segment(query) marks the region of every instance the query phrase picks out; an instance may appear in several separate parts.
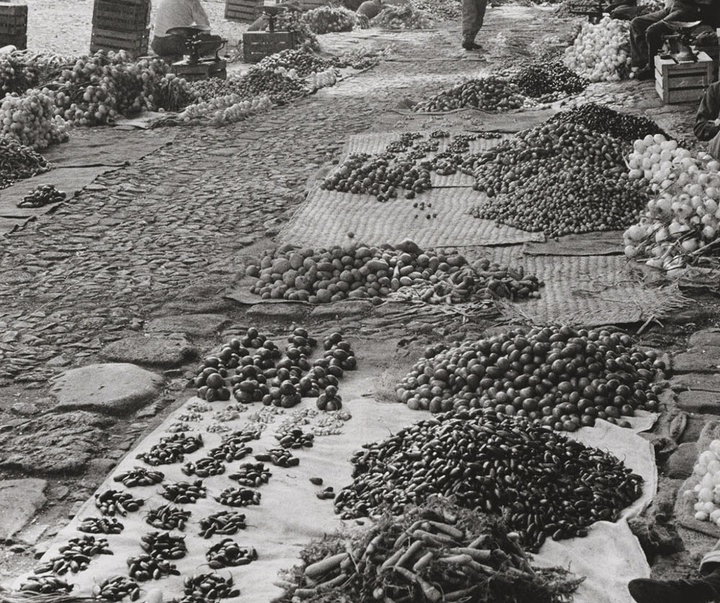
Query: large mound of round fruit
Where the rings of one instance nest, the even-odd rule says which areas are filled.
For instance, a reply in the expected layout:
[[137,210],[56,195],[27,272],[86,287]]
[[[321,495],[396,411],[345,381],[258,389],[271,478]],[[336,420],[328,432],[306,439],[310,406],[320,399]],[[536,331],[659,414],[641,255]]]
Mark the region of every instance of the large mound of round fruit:
[[206,358],[189,385],[197,388],[197,396],[209,402],[230,400],[232,396],[241,404],[260,402],[264,405],[288,408],[298,405],[303,397],[318,397],[317,405],[320,410],[339,410],[342,405],[337,386],[345,371],[357,369],[357,362],[351,346],[340,333],[333,333],[323,340],[323,356],[310,360],[318,341],[302,328],[295,329],[289,337],[284,351],[264,334],[252,326],[243,337],[231,339],[217,354]]
[[477,189],[485,192],[489,198],[472,210],[475,217],[492,220],[528,231],[541,231],[550,236],[610,230],[621,230],[634,223],[647,202],[646,186],[629,179],[624,157],[625,146],[622,141],[607,134],[591,130],[581,125],[556,121],[527,130],[476,157],[473,171]]
[[399,246],[370,247],[361,245],[337,246],[327,249],[302,249],[284,248],[264,254],[259,264],[247,265],[246,275],[258,279],[250,290],[264,299],[283,299],[316,303],[336,302],[345,299],[363,299],[382,298],[405,287],[428,287],[427,302],[444,298],[432,295],[449,287],[448,292],[461,290],[465,293],[454,301],[503,297],[515,300],[539,296],[537,292],[541,284],[534,276],[508,270],[485,260],[479,260],[470,265],[462,254],[419,249],[414,243],[407,241]]
[[475,341],[468,341],[450,349],[430,348],[396,388],[398,398],[410,408],[437,412],[463,408],[491,409],[501,414],[527,417],[530,421],[560,430],[573,431],[583,426],[592,426],[598,418],[623,426],[629,425],[624,417],[633,416],[636,410],[657,411],[659,386],[654,381],[663,374],[664,365],[655,352],[639,350],[627,334],[605,330],[578,330],[566,326],[537,328],[526,333],[515,331]]

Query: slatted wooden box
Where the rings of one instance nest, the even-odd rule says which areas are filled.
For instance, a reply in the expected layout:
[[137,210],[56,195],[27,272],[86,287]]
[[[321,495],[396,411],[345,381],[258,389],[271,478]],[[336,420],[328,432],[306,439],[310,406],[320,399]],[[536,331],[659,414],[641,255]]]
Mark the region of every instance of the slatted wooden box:
[[90,49],[92,53],[96,52],[101,49],[114,51],[125,50],[135,57],[147,54],[149,41],[149,29],[143,29],[139,31],[129,32],[93,28]]
[[27,25],[28,7],[26,4],[14,3],[4,3],[0,2],[0,47],[11,45],[15,46],[19,49],[27,49]]
[[697,61],[679,63],[670,58],[655,57],[656,89],[660,97],[665,104],[670,104],[686,102],[698,102],[703,96],[706,88],[714,79],[712,59],[704,52],[699,52]]
[[225,19],[235,21],[246,23],[251,23],[257,19],[262,13],[263,0],[226,0],[225,11],[224,15]]
[[149,23],[151,4],[146,0],[95,0],[92,23],[95,28],[102,30],[107,30],[123,32],[136,32],[146,29]]
[[295,32],[289,32],[247,32],[243,34],[243,54],[245,63],[256,63],[266,57],[286,49],[292,49],[296,47],[297,39]]

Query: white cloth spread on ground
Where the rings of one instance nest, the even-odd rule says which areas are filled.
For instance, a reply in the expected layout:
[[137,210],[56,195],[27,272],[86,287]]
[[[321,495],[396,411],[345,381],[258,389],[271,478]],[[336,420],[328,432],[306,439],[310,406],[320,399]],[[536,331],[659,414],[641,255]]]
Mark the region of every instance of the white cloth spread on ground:
[[[246,514],[247,528],[231,536],[239,545],[255,547],[260,558],[247,566],[218,570],[222,576],[232,575],[241,594],[233,603],[264,603],[280,595],[283,591],[273,583],[278,580],[278,571],[299,564],[299,553],[311,540],[338,530],[344,524],[333,511],[332,501],[318,499],[316,495],[322,488],[332,485],[336,492],[352,482],[350,456],[364,444],[382,440],[406,426],[430,417],[429,413],[409,410],[404,404],[374,401],[370,396],[377,388],[377,377],[346,373],[339,387],[345,406],[353,418],[345,423],[342,434],[316,437],[313,448],[292,451],[300,460],[300,466],[286,469],[269,466],[273,477],[258,489],[262,496],[260,505],[231,509],[212,499],[226,487],[238,485],[227,478],[242,462],[255,462],[251,455],[242,460],[229,463],[225,474],[204,479],[209,497],[181,507],[193,513],[184,532],[174,532],[184,536],[189,555],[175,562],[183,575],[140,583],[143,590],[162,589],[165,601],[182,598],[182,577],[210,571],[206,564],[205,553],[210,546],[224,537],[218,535],[205,541],[198,536],[198,520],[213,513],[231,510]],[[575,603],[619,603],[630,601],[626,586],[628,579],[649,575],[649,568],[639,545],[624,520],[615,524],[601,522],[592,526],[589,537],[545,544],[536,558],[538,565],[560,565],[588,578],[575,595]],[[127,491],[146,502],[139,512],[117,518],[126,526],[122,534],[106,536],[114,556],[102,555],[93,559],[85,572],[63,576],[77,585],[73,595],[89,595],[93,586],[112,576],[127,573],[126,558],[141,554],[140,537],[154,529],[142,520],[148,509],[169,503],[160,494],[160,485],[127,489],[111,478],[144,463],[135,458],[137,453],[146,452],[168,434],[167,428],[189,410],[182,406],[123,460],[97,491],[112,489]],[[595,428],[581,430],[572,436],[588,444],[610,450],[645,480],[643,497],[625,512],[626,516],[637,512],[651,501],[656,489],[656,469],[650,444],[628,429],[623,429],[600,420]],[[205,446],[185,459],[192,460],[206,456],[209,449],[219,444],[222,434],[204,432],[214,413],[229,404],[215,401],[200,421],[188,423],[195,433],[202,433]],[[85,503],[71,523],[60,532],[44,557],[48,559],[58,554],[58,548],[68,540],[83,535],[75,529],[83,518],[100,515],[91,498]],[[282,422],[296,411],[314,407],[314,400],[304,400],[300,405],[278,416],[264,431],[261,439],[250,442],[254,454],[279,445],[274,436]],[[181,463],[151,467],[164,473],[167,481],[195,481],[180,472]],[[226,423],[232,430],[241,429],[247,421],[247,416],[265,407],[256,402],[236,420]],[[324,482],[320,487],[311,485],[309,477],[322,477]],[[21,578],[15,582],[15,587],[25,581]],[[358,526],[353,519],[347,525]]]

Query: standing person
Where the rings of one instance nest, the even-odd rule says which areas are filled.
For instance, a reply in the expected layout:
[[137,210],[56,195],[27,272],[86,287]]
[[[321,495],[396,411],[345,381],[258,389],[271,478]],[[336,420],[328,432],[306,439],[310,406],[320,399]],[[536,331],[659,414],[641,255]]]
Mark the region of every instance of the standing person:
[[709,148],[709,153],[716,159],[720,159],[720,81],[712,84],[708,87],[697,111],[695,124],[693,129],[696,136],[700,141],[710,141]]
[[173,28],[194,26],[204,30],[210,31],[209,19],[202,5],[200,0],[161,0],[158,6],[155,22],[154,36],[151,45],[152,50],[158,55],[168,60],[174,60],[181,59],[185,51],[185,37],[178,35],[168,35],[167,31]]
[[466,50],[479,50],[483,47],[476,43],[475,39],[483,24],[485,14],[487,5],[487,0],[462,0],[462,34],[463,38],[462,47]]

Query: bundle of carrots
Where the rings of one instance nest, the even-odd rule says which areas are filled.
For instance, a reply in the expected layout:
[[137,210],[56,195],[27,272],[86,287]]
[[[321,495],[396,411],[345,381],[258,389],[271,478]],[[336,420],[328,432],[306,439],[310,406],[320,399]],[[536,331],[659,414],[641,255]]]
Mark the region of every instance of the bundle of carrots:
[[277,603],[327,603],[331,601],[397,603],[489,602],[494,603],[566,603],[582,580],[560,568],[536,569],[530,565],[530,560],[518,543],[518,535],[507,532],[499,520],[476,514],[435,499],[399,517],[386,517],[356,533],[335,534],[312,544],[301,555],[305,564],[285,573],[282,583],[285,593]]

